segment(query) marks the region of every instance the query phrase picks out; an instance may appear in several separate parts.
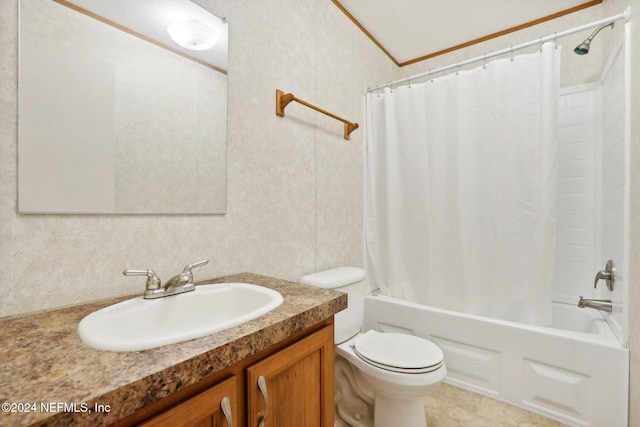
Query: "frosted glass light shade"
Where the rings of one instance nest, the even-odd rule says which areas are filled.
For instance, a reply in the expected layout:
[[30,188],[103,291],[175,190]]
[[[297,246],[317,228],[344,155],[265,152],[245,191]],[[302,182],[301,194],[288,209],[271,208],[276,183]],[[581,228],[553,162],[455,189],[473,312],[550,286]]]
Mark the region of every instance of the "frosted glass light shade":
[[212,48],[217,42],[219,38],[219,35],[216,29],[196,21],[185,21],[181,22],[174,22],[167,27],[167,30],[171,38],[179,45],[187,49],[200,51]]

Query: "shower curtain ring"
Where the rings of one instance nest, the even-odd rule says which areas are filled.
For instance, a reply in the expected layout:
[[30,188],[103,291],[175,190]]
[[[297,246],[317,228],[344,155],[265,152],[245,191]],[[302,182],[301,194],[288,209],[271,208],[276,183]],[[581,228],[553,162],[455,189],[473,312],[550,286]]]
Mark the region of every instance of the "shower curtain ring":
[[514,54],[513,45],[511,45],[510,50],[510,61],[513,62],[514,60]]
[[483,58],[482,60],[483,66],[482,64],[483,69],[486,69],[486,54],[483,54]]
[[542,51],[543,44],[542,39],[544,37],[540,36],[539,41],[539,49],[541,53]]

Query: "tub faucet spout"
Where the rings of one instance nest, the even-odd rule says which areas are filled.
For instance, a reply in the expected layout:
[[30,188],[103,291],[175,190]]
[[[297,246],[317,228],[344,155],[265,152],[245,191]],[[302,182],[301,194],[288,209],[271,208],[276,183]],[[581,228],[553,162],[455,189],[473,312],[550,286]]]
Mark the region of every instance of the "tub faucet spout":
[[578,307],[583,308],[591,308],[599,310],[608,312],[612,312],[612,300],[586,299],[581,296],[578,303]]

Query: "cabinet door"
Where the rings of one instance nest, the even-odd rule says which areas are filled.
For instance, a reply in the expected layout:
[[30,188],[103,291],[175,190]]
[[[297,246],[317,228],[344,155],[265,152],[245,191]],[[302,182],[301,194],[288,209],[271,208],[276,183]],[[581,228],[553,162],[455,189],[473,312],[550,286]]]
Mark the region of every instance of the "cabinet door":
[[140,424],[141,426],[148,427],[164,426],[169,427],[232,427],[232,418],[237,412],[236,380],[234,376],[194,396],[166,411]]
[[[247,418],[249,427],[333,427],[333,382],[334,376],[333,325],[326,327],[247,368]],[[260,424],[265,416],[264,424]]]

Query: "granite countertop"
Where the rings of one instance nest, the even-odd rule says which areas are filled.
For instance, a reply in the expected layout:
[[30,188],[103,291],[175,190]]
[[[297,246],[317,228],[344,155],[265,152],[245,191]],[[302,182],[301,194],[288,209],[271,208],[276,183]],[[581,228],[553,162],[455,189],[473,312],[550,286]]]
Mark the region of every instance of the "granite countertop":
[[[92,349],[82,342],[77,333],[78,322],[89,313],[131,297],[122,297],[55,310],[0,319],[0,400],[3,410],[0,416],[0,426],[45,425],[107,425],[152,403],[199,381],[204,377],[220,371],[305,329],[330,317],[347,306],[347,294],[249,273],[243,273],[200,282],[200,284],[231,282],[251,283],[274,289],[282,294],[284,301],[278,308],[258,318],[227,330],[185,342],[137,352],[111,352]],[[87,413],[86,409],[93,410],[96,404],[108,407],[108,411]]]

